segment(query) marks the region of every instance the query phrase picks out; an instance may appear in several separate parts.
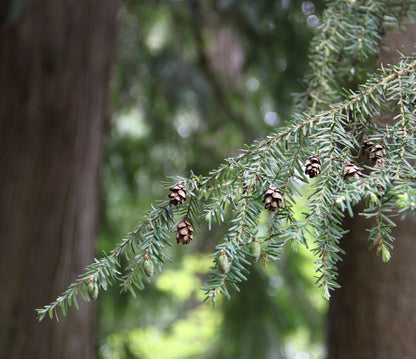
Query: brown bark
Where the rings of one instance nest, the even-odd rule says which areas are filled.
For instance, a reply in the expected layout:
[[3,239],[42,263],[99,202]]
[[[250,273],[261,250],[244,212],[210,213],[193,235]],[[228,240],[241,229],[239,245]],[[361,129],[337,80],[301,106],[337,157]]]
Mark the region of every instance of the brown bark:
[[[416,268],[415,264],[416,252],[416,218],[410,215],[405,220],[397,222],[398,226],[393,233],[396,239],[390,262],[384,264],[374,250],[369,252],[368,232],[369,222],[357,215],[346,220],[346,227],[351,230],[341,243],[346,252],[339,267],[341,289],[336,290],[330,301],[328,336],[328,359],[369,359],[416,358]],[[386,38],[388,47],[383,50],[381,57],[382,64],[396,63],[399,57],[396,51],[404,43],[410,55],[413,51],[413,45],[416,39],[416,29],[413,25],[405,34],[389,34]]]
[[0,33],[0,283],[0,358],[61,358],[94,358],[92,305],[82,305],[79,312],[74,309],[70,316],[57,323],[48,319],[38,324],[34,310],[55,299],[93,257],[97,227],[99,168],[102,155],[109,76],[116,26],[117,0],[60,1],[56,0],[29,1],[17,21],[1,28]]
[[339,267],[340,273],[339,281],[342,287],[336,290],[331,299],[329,314],[328,349],[328,358],[340,359],[347,358],[361,359],[374,358],[381,359],[402,358],[416,358],[416,288],[415,284],[416,272],[415,262],[416,254],[416,221],[414,217],[410,217],[404,221],[398,223],[398,227],[395,233],[396,239],[390,262],[384,264],[379,256],[373,251],[369,252],[368,232],[365,231],[368,225],[364,220],[356,218],[348,220],[348,226],[351,230],[343,241],[343,247],[346,252],[344,260]]

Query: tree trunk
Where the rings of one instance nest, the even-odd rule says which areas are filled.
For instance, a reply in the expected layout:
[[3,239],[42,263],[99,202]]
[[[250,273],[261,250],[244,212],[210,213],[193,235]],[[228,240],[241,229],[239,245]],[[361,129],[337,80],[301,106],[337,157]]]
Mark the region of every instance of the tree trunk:
[[384,264],[380,257],[376,255],[374,250],[369,252],[368,232],[365,231],[368,225],[364,220],[352,219],[348,220],[351,231],[343,241],[346,254],[340,268],[340,283],[342,288],[336,290],[331,299],[329,313],[328,358],[333,359],[369,359],[416,358],[416,288],[415,284],[416,272],[415,262],[416,254],[416,222],[414,217],[410,217],[406,220],[399,222],[398,227],[395,233],[396,239],[390,262]]
[[[339,281],[342,287],[334,292],[330,302],[328,336],[328,358],[333,359],[390,359],[394,358],[407,359],[416,358],[416,268],[415,264],[416,252],[416,217],[409,215],[404,221],[397,221],[398,225],[393,234],[396,239],[390,262],[384,264],[379,256],[376,256],[375,250],[369,251],[368,231],[369,222],[357,215],[346,220],[346,226],[351,230],[343,240],[342,245],[346,253],[339,267],[340,274]],[[381,58],[382,64],[397,63],[398,59],[397,50],[405,43],[410,55],[413,51],[413,45],[416,39],[416,29],[414,26],[403,34],[389,35],[386,39],[389,48],[382,51]],[[355,212],[361,212],[362,208]]]
[[[116,30],[117,0],[92,0],[82,1],[35,0],[24,2],[10,1],[0,6],[0,18],[3,22],[0,32],[0,279],[2,293],[0,297],[0,358],[43,358],[94,358],[92,305],[80,305],[80,311],[73,310],[69,318],[61,318],[59,323],[46,319],[41,323],[37,322],[34,310],[55,299],[93,257],[97,226],[99,179],[99,170],[103,148],[109,75]],[[10,11],[17,3],[25,7]]]

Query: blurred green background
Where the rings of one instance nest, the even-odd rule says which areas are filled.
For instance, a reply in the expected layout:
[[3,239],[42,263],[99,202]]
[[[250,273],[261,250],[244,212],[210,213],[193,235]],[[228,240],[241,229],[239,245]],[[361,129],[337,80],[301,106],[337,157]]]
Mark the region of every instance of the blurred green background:
[[[289,120],[294,104],[293,94],[304,90],[302,79],[308,68],[308,44],[319,21],[323,1],[307,2],[291,0],[220,0],[162,1],[124,0],[119,15],[120,29],[116,63],[113,69],[111,103],[111,120],[102,180],[101,231],[98,252],[108,251],[130,231],[144,212],[157,200],[167,198],[167,188],[175,182],[172,178],[178,175],[188,176],[190,172],[205,175],[244,145],[264,136]],[[222,298],[214,308],[208,303],[202,303],[203,293],[200,289],[213,259],[210,255],[225,229],[217,228],[209,231],[203,222],[190,246],[174,246],[171,250],[172,263],[168,264],[151,279],[145,291],[137,292],[136,299],[127,293],[120,294],[116,285],[98,299],[97,328],[98,351],[100,359],[155,358],[285,358],[308,359],[324,357],[324,321],[327,305],[314,282],[314,258],[304,248],[289,248],[277,263],[269,262],[265,269],[260,261],[254,265],[248,281],[241,285],[241,292],[232,294],[232,300]]]

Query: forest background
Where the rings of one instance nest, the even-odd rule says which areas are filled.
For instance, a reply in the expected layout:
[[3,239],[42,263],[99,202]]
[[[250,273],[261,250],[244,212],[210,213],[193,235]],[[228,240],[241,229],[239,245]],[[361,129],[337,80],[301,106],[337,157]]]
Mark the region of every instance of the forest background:
[[[172,2],[157,4],[126,4],[120,12],[124,17],[120,40],[120,50],[113,89],[112,104],[115,113],[107,150],[107,158],[104,169],[105,219],[101,237],[102,249],[108,251],[114,243],[149,206],[155,199],[164,199],[172,182],[165,181],[170,176],[206,173],[245,144],[262,137],[274,128],[290,119],[295,94],[304,90],[302,80],[308,68],[308,45],[322,9],[322,3],[288,1],[196,2]],[[305,358],[323,357],[324,316],[327,306],[320,289],[315,286],[313,258],[300,248],[299,254],[289,250],[278,263],[271,262],[266,270],[258,263],[248,281],[242,285],[241,292],[230,300],[222,300],[214,311],[208,304],[201,304],[205,294],[200,290],[207,269],[212,265],[212,252],[223,229],[217,228],[211,233],[203,226],[190,248],[174,248],[174,263],[136,298],[118,296],[118,288],[111,289],[113,295],[101,298],[99,316],[102,342],[101,353],[126,350],[141,358],[156,356],[161,358],[214,357],[218,358],[291,357],[303,352]]]

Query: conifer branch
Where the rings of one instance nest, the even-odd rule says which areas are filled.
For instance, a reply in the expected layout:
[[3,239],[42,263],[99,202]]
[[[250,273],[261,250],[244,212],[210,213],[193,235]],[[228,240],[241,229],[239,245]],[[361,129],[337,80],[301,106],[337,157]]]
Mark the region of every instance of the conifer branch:
[[[213,301],[219,292],[229,297],[228,287],[238,291],[238,283],[246,279],[253,258],[259,259],[248,250],[253,242],[264,247],[263,256],[276,259],[287,242],[300,243],[307,247],[310,236],[314,244],[312,250],[316,255],[317,283],[323,287],[326,298],[336,286],[336,264],[342,251],[338,243],[345,233],[340,224],[346,212],[353,216],[352,207],[364,199],[368,202],[364,215],[377,221],[370,231],[371,243],[381,251],[385,260],[392,241],[391,230],[395,211],[415,211],[416,193],[415,184],[416,172],[410,163],[416,159],[416,105],[416,58],[404,56],[398,65],[382,68],[380,73],[372,76],[358,91],[350,91],[344,101],[339,101],[338,83],[330,78],[339,68],[344,75],[355,56],[365,57],[375,53],[382,25],[385,24],[386,12],[378,14],[383,5],[408,13],[413,12],[416,6],[412,0],[404,10],[394,2],[364,1],[357,2],[334,2],[330,4],[314,43],[311,58],[313,70],[309,78],[310,84],[305,96],[307,105],[304,113],[296,113],[290,125],[248,147],[206,176],[181,178],[180,182],[188,194],[188,202],[161,202],[149,212],[132,233],[108,255],[88,266],[83,274],[54,302],[37,311],[39,321],[47,314],[52,318],[59,306],[65,316],[73,301],[77,307],[77,296],[81,295],[87,301],[94,299],[100,289],[106,290],[108,284],[119,281],[123,290],[144,287],[144,279],[153,273],[153,262],[161,268],[167,259],[166,248],[171,245],[175,225],[187,219],[189,226],[197,225],[201,219],[220,224],[227,222],[230,226],[222,242],[216,246],[213,270],[203,289]],[[283,199],[270,219],[268,231],[260,241],[255,239],[262,206],[261,198],[271,186],[281,191]],[[368,175],[362,175],[363,163],[358,163],[364,136],[378,142],[384,142],[373,157],[379,161],[367,168],[372,172]],[[310,182],[313,192],[305,209],[306,217],[297,221],[292,209],[305,183]],[[301,163],[314,153],[320,156],[322,163],[318,178],[312,181],[307,180]],[[371,120],[382,113],[393,114],[397,108],[398,113],[393,124],[384,126]],[[349,44],[348,61],[338,66],[335,60],[345,44]],[[123,255],[128,261],[126,268],[121,268],[120,260]],[[346,26],[343,21],[354,17],[353,27]],[[355,34],[348,37],[344,31],[355,30]],[[324,51],[324,58],[319,61],[320,50]],[[394,13],[392,19],[399,20]]]

